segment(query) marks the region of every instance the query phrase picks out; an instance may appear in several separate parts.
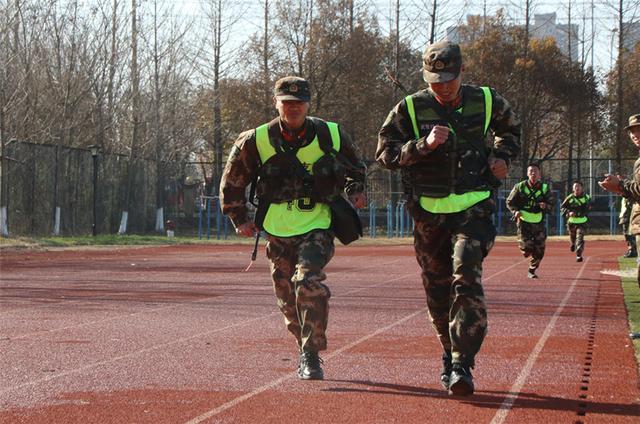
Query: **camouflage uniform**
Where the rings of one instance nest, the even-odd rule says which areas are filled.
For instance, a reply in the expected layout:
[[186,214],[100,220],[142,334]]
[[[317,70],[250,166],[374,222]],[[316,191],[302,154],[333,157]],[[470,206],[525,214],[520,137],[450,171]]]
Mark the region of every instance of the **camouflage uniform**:
[[[427,186],[430,181],[441,180],[453,169],[461,169],[461,176],[471,164],[463,161],[467,156],[478,154],[476,162],[487,171],[487,155],[503,159],[507,162],[516,157],[519,151],[520,124],[507,101],[491,89],[493,104],[489,127],[495,136],[492,148],[486,146],[487,139],[482,137],[469,141],[485,150],[482,154],[469,144],[465,145],[468,150],[448,151],[444,159],[459,164],[452,168],[433,160],[439,150],[455,142],[455,134],[435,150],[425,153],[420,150],[434,125],[450,125],[446,118],[431,122],[420,122],[417,140],[406,98],[398,103],[389,114],[379,133],[376,160],[387,169],[402,169],[408,208],[415,220],[414,241],[415,254],[422,271],[422,282],[425,289],[430,320],[446,353],[450,352],[453,362],[472,367],[487,330],[487,313],[481,279],[483,260],[493,246],[496,233],[491,218],[496,206],[490,197],[456,213],[430,213],[420,205],[421,196],[430,196],[413,183],[410,176],[412,169],[431,173],[421,181]],[[454,179],[448,187],[439,187],[442,191],[437,197],[479,190],[492,191],[495,186],[489,187],[487,181],[494,177],[485,173],[472,178]],[[478,87],[461,85],[462,104],[456,110],[448,109],[449,116],[462,116],[462,124],[469,134],[482,123],[466,121],[459,111],[465,107],[468,95],[478,91]],[[420,116],[436,98],[430,89],[413,94],[416,115]]]
[[[334,233],[329,229],[325,230],[319,229],[301,235],[289,237],[279,237],[268,234],[266,250],[270,265],[273,284],[278,306],[284,316],[286,326],[296,339],[299,348],[317,351],[326,349],[327,344],[325,332],[327,327],[329,290],[323,282],[327,275],[322,271],[334,254]],[[258,173],[261,163],[256,143],[256,130],[250,130],[240,134],[232,148],[221,179],[220,200],[223,213],[229,216],[236,228],[248,221],[246,189]],[[340,151],[357,169],[346,170],[345,193],[350,194],[363,191],[365,168],[352,141],[347,134],[340,130],[341,147]],[[310,144],[316,135],[316,127],[311,119],[307,117],[303,139],[297,140],[297,148]],[[270,188],[274,197],[286,197],[287,193],[295,191],[292,187],[274,185]],[[288,143],[282,137],[282,125],[278,117],[269,125],[280,125],[280,139],[272,140],[272,144]]]
[[571,192],[565,199],[561,205],[561,212],[567,221],[567,229],[569,233],[572,250],[575,250],[577,257],[581,257],[585,247],[584,236],[586,232],[587,222],[583,223],[572,223],[568,222],[570,218],[569,213],[574,212],[576,217],[585,217],[590,208],[590,198],[586,193],[581,196],[576,196]]
[[[535,199],[537,203],[543,202],[547,204],[547,208],[543,210],[536,206],[531,212],[542,212],[543,216],[541,222],[537,223],[531,223],[517,220],[517,230],[519,243],[519,247],[524,257],[530,257],[529,269],[535,271],[539,266],[544,256],[546,240],[547,237],[545,223],[546,214],[551,208],[553,200],[551,196],[551,189],[542,194],[539,198]],[[528,201],[526,194],[522,190],[523,185],[528,183],[528,179],[515,185],[506,201],[507,206],[512,213],[525,209]],[[542,183],[540,180],[534,187],[529,188],[535,190],[541,187]]]
[[630,199],[622,197],[621,202],[618,224],[621,226],[622,235],[623,234],[627,243],[628,249],[624,256],[628,257],[637,257],[637,250],[635,237],[630,231],[630,219],[634,202]]
[[[626,199],[630,199],[634,202],[633,205],[631,215],[630,233],[635,235],[636,245],[640,244],[640,204],[637,202],[640,202],[640,157],[635,162],[633,168],[633,180],[623,180],[620,184],[620,188],[622,192],[622,196]],[[637,278],[638,285],[640,288],[640,256],[638,259]],[[640,118],[640,115],[634,115],[639,118]],[[636,122],[640,121],[638,118]]]

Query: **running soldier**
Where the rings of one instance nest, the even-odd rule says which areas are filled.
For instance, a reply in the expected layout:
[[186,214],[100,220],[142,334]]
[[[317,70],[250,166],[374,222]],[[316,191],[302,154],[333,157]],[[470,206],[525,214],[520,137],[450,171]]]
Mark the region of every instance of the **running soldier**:
[[443,348],[443,370],[440,377],[442,385],[453,395],[470,395],[475,391],[471,372],[487,331],[487,311],[482,283],[482,263],[494,244],[496,231],[491,218],[496,208],[491,194],[507,174],[510,161],[518,155],[520,147],[520,124],[508,102],[491,88],[462,85],[463,62],[459,45],[446,41],[441,41],[428,46],[423,56],[423,77],[430,87],[408,96],[391,110],[379,133],[376,159],[385,169],[401,169],[408,209],[415,221],[414,238],[415,254],[422,271],[421,276],[426,295],[429,317]]
[[540,165],[532,162],[527,169],[528,179],[517,183],[512,190],[506,201],[507,206],[512,213],[516,222],[520,249],[524,257],[531,257],[527,276],[534,279],[538,278],[536,271],[544,257],[547,234],[546,235],[545,219],[552,206],[552,199],[548,184],[542,182]]
[[584,237],[588,220],[587,214],[590,209],[590,203],[591,199],[589,195],[585,193],[581,182],[575,181],[572,187],[572,193],[567,196],[561,205],[561,212],[567,221],[567,227],[570,237],[570,252],[576,252],[576,262],[582,262],[582,256],[585,246]]
[[[345,191],[353,205],[359,209],[365,206],[364,184],[365,168],[349,136],[336,124],[307,116],[310,105],[310,89],[307,81],[297,77],[284,77],[276,82],[274,90],[274,104],[279,116],[270,122],[240,134],[230,152],[221,181],[220,198],[223,212],[230,217],[238,235],[250,237],[262,229],[267,235],[266,250],[278,306],[284,316],[286,327],[295,336],[300,354],[298,376],[305,380],[318,380],[324,377],[318,352],[327,349],[326,335],[330,289],[322,282],[327,278],[323,270],[334,254],[334,233],[332,229],[332,212],[329,204]],[[246,189],[255,178],[255,194],[260,199],[254,223],[248,219]]]

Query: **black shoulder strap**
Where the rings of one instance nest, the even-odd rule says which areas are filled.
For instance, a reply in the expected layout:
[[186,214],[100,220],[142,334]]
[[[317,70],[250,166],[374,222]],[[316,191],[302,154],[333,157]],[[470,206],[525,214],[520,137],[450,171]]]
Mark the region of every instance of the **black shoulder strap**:
[[326,154],[334,154],[339,153],[333,148],[333,144],[329,128],[325,121],[317,118],[311,118],[309,118],[314,125],[319,142],[321,150]]
[[311,118],[313,123],[314,123],[321,150],[326,154],[330,154],[334,156],[336,160],[348,169],[360,171],[343,153],[334,149],[333,142],[329,128],[326,122],[323,120],[315,118]]

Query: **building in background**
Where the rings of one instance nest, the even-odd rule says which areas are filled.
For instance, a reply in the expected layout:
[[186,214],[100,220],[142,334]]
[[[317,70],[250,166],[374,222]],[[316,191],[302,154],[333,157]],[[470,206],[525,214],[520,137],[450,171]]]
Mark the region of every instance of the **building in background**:
[[[540,39],[545,38],[551,38],[555,39],[559,49],[567,56],[571,49],[571,60],[576,62],[579,58],[579,48],[580,42],[578,36],[580,27],[576,24],[561,24],[556,22],[557,15],[555,13],[535,14],[531,28],[531,37]],[[447,28],[447,39],[454,42],[461,42],[460,37],[461,29],[468,26],[465,24]],[[467,15],[467,22],[478,19],[481,23],[483,18],[479,16]],[[476,35],[472,33],[472,38]]]
[[640,43],[640,20],[635,22],[627,22],[622,24],[624,38],[623,39],[623,43],[625,51],[632,51],[636,48],[638,43]]

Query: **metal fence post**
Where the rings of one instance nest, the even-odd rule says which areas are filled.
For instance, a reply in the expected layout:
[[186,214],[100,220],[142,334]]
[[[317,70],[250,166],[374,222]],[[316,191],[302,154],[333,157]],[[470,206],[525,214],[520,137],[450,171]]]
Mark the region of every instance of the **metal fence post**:
[[204,200],[201,195],[199,198],[198,211],[198,238],[202,240],[202,216],[203,202]]
[[371,238],[375,238],[376,236],[376,210],[374,202],[370,202],[369,207],[369,234]]
[[207,240],[209,240],[211,235],[211,199],[207,198],[206,218],[207,232]]
[[556,203],[557,225],[557,231],[559,236],[562,236],[564,233],[563,219],[560,206],[561,204],[560,196],[560,192],[556,190]]
[[216,196],[215,200],[216,220],[216,239],[219,240],[221,235],[222,227],[222,218],[221,209],[219,206],[219,200]]
[[387,206],[387,237],[390,238],[393,236],[393,210],[391,201],[388,201]]

